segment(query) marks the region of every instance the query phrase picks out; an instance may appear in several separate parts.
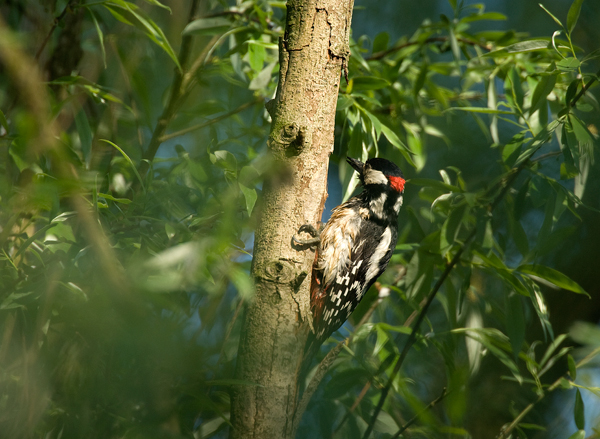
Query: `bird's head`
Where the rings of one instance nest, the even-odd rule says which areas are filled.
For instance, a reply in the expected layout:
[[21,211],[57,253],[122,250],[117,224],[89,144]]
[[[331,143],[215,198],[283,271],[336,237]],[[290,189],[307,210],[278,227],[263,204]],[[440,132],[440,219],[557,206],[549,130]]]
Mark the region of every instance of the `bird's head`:
[[402,172],[399,167],[392,162],[388,160],[380,158],[372,158],[363,163],[356,159],[348,157],[347,161],[359,174],[360,181],[365,187],[373,185],[379,185],[384,186],[388,189],[392,189],[401,194],[404,192],[405,179]]

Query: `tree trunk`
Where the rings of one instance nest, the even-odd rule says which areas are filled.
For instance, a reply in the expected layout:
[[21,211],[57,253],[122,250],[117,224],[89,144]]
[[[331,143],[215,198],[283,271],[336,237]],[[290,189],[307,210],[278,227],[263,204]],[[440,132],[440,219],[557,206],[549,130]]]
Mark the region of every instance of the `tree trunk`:
[[277,96],[266,105],[273,121],[268,142],[273,171],[264,183],[260,225],[256,229],[252,271],[256,286],[256,297],[247,307],[238,354],[236,378],[257,385],[239,385],[232,393],[232,439],[280,439],[294,437],[293,417],[298,397],[297,377],[309,328],[309,275],[314,257],[314,252],[293,248],[291,239],[301,225],[307,223],[315,225],[320,219],[326,197],[328,161],[333,148],[336,103],[340,79],[349,55],[348,43],[353,0],[288,0],[285,37],[280,40],[280,72]]

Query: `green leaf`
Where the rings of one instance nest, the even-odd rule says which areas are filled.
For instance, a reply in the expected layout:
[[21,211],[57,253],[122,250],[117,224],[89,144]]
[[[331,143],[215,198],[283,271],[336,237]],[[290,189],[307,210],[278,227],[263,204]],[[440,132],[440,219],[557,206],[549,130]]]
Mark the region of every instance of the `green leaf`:
[[578,69],[581,65],[581,62],[576,58],[572,57],[568,57],[564,59],[563,59],[557,63],[556,64],[559,69],[565,71],[574,70]]
[[586,438],[586,434],[585,430],[580,430],[567,438],[570,439],[584,439]]
[[440,236],[440,250],[443,257],[450,250],[456,239],[460,230],[461,224],[468,210],[468,206],[465,204],[452,210],[443,225]]
[[508,144],[506,144],[502,150],[502,157],[503,161],[508,167],[512,167],[515,163],[521,152],[522,147],[525,138],[523,133],[517,133],[510,141]]
[[584,0],[574,0],[568,12],[567,19],[567,30],[570,35],[575,27],[577,23],[580,13],[583,1]]
[[92,137],[93,137],[92,133],[87,116],[83,110],[80,110],[75,116],[75,123],[79,136],[81,145],[81,149],[86,167],[88,169],[91,161]]
[[594,144],[594,138],[585,125],[579,118],[571,114],[569,116],[569,120],[572,124],[573,132],[577,140],[583,148],[585,146],[590,146]]
[[215,17],[213,18],[200,18],[189,23],[182,32],[182,36],[195,35],[220,35],[230,29],[232,23],[229,19],[222,17]]
[[257,199],[257,193],[255,189],[246,187],[246,186],[240,183],[239,185],[240,189],[243,194],[245,199],[248,216],[251,216],[254,207]]
[[567,358],[568,362],[568,367],[570,376],[573,381],[576,380],[577,373],[576,364],[574,358],[569,354]]
[[541,50],[546,50],[550,48],[550,43],[546,40],[529,40],[516,43],[494,51],[492,51],[481,56],[500,57],[509,54],[523,53]]
[[588,345],[594,347],[600,346],[600,329],[597,325],[586,322],[580,321],[576,321],[571,327],[569,331],[569,336],[576,342],[583,345]]
[[395,147],[399,149],[405,159],[411,166],[416,167],[415,163],[413,161],[412,157],[412,153],[406,144],[400,140],[400,139],[394,131],[385,125],[381,123],[381,132],[390,143]]
[[390,82],[385,79],[373,76],[360,76],[352,78],[352,89],[357,91],[364,90],[376,90],[384,88],[390,86]]
[[518,267],[517,270],[522,273],[539,277],[561,288],[580,294],[589,295],[581,286],[564,274],[556,270],[546,266],[535,264],[526,264]]
[[511,111],[505,110],[492,109],[484,107],[452,107],[443,111],[462,111],[479,113],[488,114],[499,114],[510,115],[515,114]]
[[541,76],[539,81],[534,90],[531,103],[530,114],[531,114],[538,110],[541,106],[546,104],[546,97],[553,91],[558,75],[552,74],[553,75]]
[[487,12],[485,13],[477,14],[473,14],[462,19],[461,18],[461,22],[468,23],[483,20],[487,20],[502,21],[507,20],[507,16],[501,13],[497,12]]
[[104,139],[99,140],[109,144],[118,150],[123,156],[130,165],[131,166],[133,171],[138,179],[141,185],[144,192],[146,192],[145,186],[141,176],[138,171],[135,165],[131,159],[119,146],[108,140]]
[[171,8],[161,3],[157,0],[143,0],[152,5],[154,5],[160,7],[167,10],[171,13],[173,13],[172,12]]
[[383,52],[384,51],[388,48],[389,40],[389,34],[386,32],[382,32],[378,34],[377,35],[373,41],[372,50],[373,53]]
[[519,114],[522,114],[524,95],[520,79],[519,73],[515,67],[511,68],[506,76],[504,87],[507,102],[508,102],[511,107],[518,111]]
[[574,409],[574,420],[576,425],[579,430],[584,430],[585,426],[585,415],[584,410],[585,410],[583,401],[581,395],[580,390],[576,388],[576,397]]
[[266,56],[266,50],[264,46],[252,43],[248,43],[248,51],[249,63],[252,69],[256,72],[260,72],[263,68],[264,61]]
[[[103,4],[115,18],[123,22],[134,26],[143,32],[155,43],[164,50],[173,61],[180,72],[182,69],[178,59],[166,36],[161,28],[150,18],[134,4],[123,0],[110,0]],[[128,13],[133,19],[129,20],[122,15],[115,11],[112,7],[120,8]]]
[[106,70],[107,66],[106,57],[106,53],[104,43],[104,36],[96,17],[91,8],[88,8],[93,20],[98,37],[102,54],[104,67]]
[[554,21],[562,28],[564,28],[564,25],[547,9],[540,3],[539,5]]
[[16,259],[20,255],[37,239],[45,235],[46,231],[53,227],[59,224],[55,222],[51,222],[53,223],[48,224],[37,231],[32,235],[24,242],[20,245],[18,250],[12,259]]
[[109,194],[101,193],[97,193],[97,196],[105,199],[123,204],[129,204],[133,201],[127,198],[117,198]]

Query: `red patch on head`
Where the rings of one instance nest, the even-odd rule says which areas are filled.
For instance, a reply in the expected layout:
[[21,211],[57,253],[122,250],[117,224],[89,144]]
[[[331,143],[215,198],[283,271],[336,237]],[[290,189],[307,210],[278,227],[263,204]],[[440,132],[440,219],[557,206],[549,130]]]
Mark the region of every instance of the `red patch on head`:
[[389,176],[388,179],[389,177],[390,184],[392,188],[399,192],[403,192],[405,183],[405,180],[401,177],[397,177]]

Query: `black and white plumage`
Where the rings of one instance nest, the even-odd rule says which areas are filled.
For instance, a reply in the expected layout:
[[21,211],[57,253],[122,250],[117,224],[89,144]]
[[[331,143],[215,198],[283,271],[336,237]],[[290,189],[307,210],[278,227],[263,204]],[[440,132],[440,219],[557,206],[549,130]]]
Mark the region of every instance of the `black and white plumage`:
[[401,171],[395,164],[385,159],[377,158],[369,159],[364,163],[348,157],[347,162],[357,171],[364,190],[333,210],[331,217],[321,232],[312,272],[311,285],[311,307],[314,333],[308,338],[307,351],[316,349],[347,320],[369,288],[383,272],[387,266],[397,242],[397,220],[399,211],[402,204],[405,180]]

